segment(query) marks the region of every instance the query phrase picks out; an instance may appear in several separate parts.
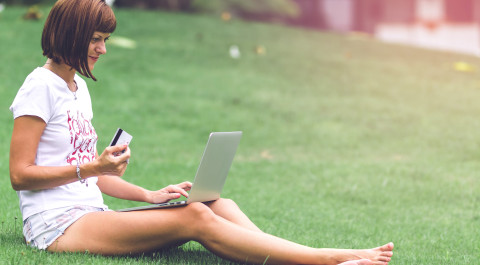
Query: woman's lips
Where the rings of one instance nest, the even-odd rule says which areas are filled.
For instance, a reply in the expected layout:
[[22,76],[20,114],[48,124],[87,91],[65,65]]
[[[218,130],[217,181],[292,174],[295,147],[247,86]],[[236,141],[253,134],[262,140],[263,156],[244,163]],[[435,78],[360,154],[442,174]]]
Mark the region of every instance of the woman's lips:
[[89,56],[90,60],[91,58],[95,63],[99,58],[100,57]]

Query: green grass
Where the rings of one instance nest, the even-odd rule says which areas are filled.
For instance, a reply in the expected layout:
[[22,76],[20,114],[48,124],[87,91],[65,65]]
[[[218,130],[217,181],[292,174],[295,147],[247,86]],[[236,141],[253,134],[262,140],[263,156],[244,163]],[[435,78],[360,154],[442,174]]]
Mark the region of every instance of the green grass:
[[[209,132],[243,130],[244,135],[224,190],[224,196],[231,198],[265,231],[300,243],[318,247],[367,248],[391,241],[396,243],[394,265],[475,264],[480,258],[480,162],[480,78],[478,70],[472,73],[454,71],[453,63],[464,60],[480,69],[478,58],[384,44],[365,38],[236,21],[225,23],[218,18],[168,13],[116,10],[118,25],[115,35],[131,38],[137,42],[137,49],[126,49],[110,45],[107,54],[97,63],[94,73],[99,82],[88,81],[95,115],[93,122],[100,138],[98,148],[106,146],[116,128],[121,127],[133,134],[131,163],[124,178],[139,185],[154,188],[192,179]],[[40,39],[43,22],[24,21],[20,18],[25,9],[8,7],[0,16],[0,123],[0,135],[3,140],[0,147],[0,191],[4,198],[0,202],[0,264],[197,264],[228,263],[217,258],[195,243],[143,257],[101,257],[83,254],[50,254],[30,249],[22,243],[20,214],[16,194],[11,188],[8,177],[8,157],[12,118],[8,108],[25,77],[34,67],[43,65],[45,59],[41,56]],[[140,204],[105,197],[106,202],[113,210]],[[236,61],[228,56],[228,47],[237,44],[242,52],[242,58]],[[258,44],[266,48],[266,55],[258,55],[253,51]]]

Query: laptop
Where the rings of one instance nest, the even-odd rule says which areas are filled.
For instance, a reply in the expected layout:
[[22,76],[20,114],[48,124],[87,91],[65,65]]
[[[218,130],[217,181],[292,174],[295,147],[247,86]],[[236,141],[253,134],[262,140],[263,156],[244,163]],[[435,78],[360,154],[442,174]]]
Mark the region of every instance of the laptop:
[[212,132],[209,137],[191,189],[187,200],[156,204],[123,209],[116,211],[123,212],[156,209],[176,207],[184,206],[194,202],[204,202],[213,201],[219,199],[234,157],[243,132],[238,132]]

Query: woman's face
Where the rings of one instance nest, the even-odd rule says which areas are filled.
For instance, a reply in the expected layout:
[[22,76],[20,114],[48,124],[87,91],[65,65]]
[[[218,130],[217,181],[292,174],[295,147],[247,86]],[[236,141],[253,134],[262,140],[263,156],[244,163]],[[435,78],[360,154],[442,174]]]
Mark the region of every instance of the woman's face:
[[94,65],[97,61],[101,55],[106,53],[106,49],[105,42],[109,39],[110,35],[110,33],[106,33],[95,31],[90,42],[88,50],[88,64],[90,71],[92,71],[94,67]]

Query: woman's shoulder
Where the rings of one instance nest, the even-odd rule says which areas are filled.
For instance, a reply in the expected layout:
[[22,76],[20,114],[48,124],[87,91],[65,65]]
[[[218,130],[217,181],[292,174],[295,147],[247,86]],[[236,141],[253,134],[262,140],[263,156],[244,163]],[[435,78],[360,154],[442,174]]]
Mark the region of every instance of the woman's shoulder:
[[32,71],[26,78],[19,91],[25,90],[23,91],[35,90],[35,93],[51,93],[58,89],[61,89],[64,85],[64,81],[58,76],[49,70],[42,67],[38,67]]
[[48,78],[43,75],[42,71],[39,66],[38,68],[34,69],[25,79],[22,85],[19,90],[19,92],[26,92],[32,90],[37,90],[35,91],[42,90],[46,90],[48,86]]
[[54,84],[59,82],[61,78],[49,70],[45,68],[41,67],[37,67],[26,77],[25,81],[28,82],[26,81],[32,82],[32,81],[41,83],[50,84]]
[[13,112],[15,118],[24,115],[34,115],[40,117],[47,122],[50,116],[52,97],[56,93],[52,91],[51,81],[47,74],[44,70],[49,71],[46,69],[43,70],[38,67],[29,74],[18,91],[9,109]]

